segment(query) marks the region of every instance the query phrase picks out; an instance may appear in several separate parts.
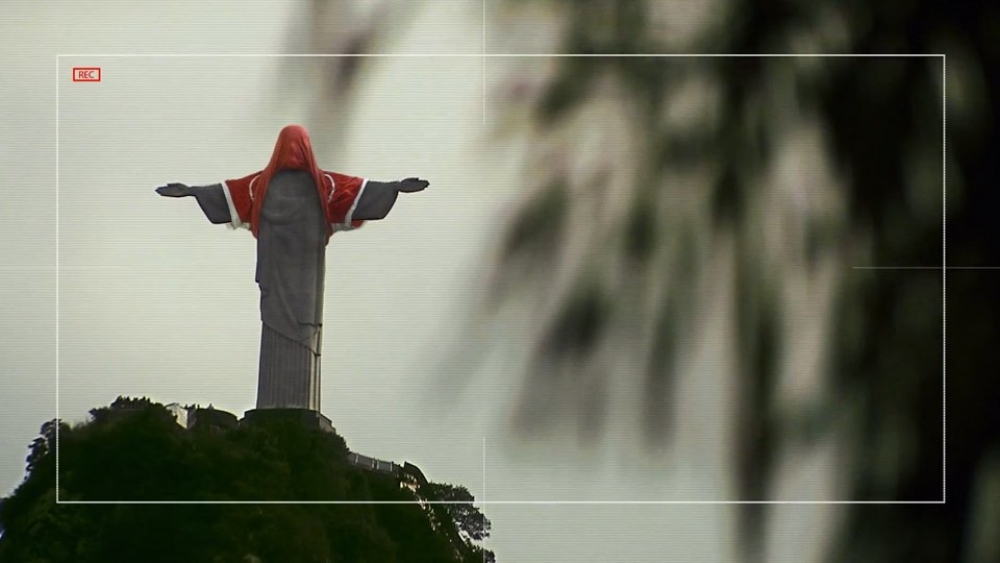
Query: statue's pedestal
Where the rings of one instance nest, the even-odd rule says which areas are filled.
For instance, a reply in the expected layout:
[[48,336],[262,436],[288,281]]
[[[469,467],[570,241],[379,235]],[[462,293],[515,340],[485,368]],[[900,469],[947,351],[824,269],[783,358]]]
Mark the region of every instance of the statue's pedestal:
[[331,420],[319,412],[306,409],[284,408],[268,408],[266,409],[254,409],[245,412],[244,417],[240,422],[242,424],[247,424],[251,425],[258,421],[263,422],[269,420],[291,420],[296,421],[309,428],[315,428],[326,432],[335,433],[335,429],[332,424]]

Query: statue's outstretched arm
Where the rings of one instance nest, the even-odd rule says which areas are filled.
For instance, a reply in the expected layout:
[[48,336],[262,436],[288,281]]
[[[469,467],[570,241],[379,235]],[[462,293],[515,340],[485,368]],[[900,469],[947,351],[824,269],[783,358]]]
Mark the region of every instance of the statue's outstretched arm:
[[429,182],[414,177],[394,182],[381,182],[369,180],[365,183],[364,189],[360,195],[359,200],[352,216],[352,220],[377,220],[385,218],[393,206],[399,193],[411,193],[421,191],[428,186]]
[[232,223],[232,219],[223,188],[222,184],[216,184],[205,186],[189,186],[178,183],[172,183],[156,188],[156,192],[163,196],[172,197],[179,197],[194,196],[205,215],[212,224]]

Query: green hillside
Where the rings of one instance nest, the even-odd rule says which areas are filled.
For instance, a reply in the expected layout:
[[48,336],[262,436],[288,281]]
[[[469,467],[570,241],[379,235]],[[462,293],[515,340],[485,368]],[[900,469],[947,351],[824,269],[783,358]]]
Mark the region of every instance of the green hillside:
[[[113,406],[92,410],[91,422],[73,427],[63,424],[59,428],[59,501],[276,501],[272,504],[56,504],[55,420],[42,426],[41,436],[31,443],[26,480],[0,506],[0,562],[37,563],[75,562],[204,562],[265,563],[304,562],[329,563],[482,562],[485,554],[474,542],[489,535],[489,521],[471,504],[472,496],[464,487],[427,483],[411,491],[392,476],[361,469],[347,462],[348,448],[340,435],[306,427],[296,419],[276,417],[229,429],[208,426],[189,430],[180,426],[163,406],[144,400],[118,400]],[[296,504],[299,500],[403,501],[397,504]],[[470,504],[420,506],[412,501],[420,500],[459,500]]]

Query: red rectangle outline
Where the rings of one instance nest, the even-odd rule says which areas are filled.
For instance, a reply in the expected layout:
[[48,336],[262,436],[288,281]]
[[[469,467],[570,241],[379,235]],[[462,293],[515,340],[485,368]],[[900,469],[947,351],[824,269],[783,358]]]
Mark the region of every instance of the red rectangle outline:
[[[72,80],[75,82],[100,82],[102,77],[101,71],[101,67],[73,67],[72,72]],[[97,70],[97,79],[77,79],[77,71],[83,71],[86,70]]]

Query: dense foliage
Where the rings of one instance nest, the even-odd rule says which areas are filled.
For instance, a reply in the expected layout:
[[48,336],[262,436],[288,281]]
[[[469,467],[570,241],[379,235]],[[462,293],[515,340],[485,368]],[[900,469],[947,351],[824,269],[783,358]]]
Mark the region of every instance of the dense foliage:
[[[20,487],[0,505],[0,562],[109,562],[113,561],[268,562],[430,562],[483,561],[483,550],[467,540],[455,542],[464,523],[433,517],[429,510],[416,503],[417,496],[391,476],[364,471],[348,464],[346,442],[338,435],[305,427],[297,419],[276,417],[226,431],[210,427],[185,430],[163,406],[144,400],[119,400],[110,407],[93,410],[91,422],[73,427],[59,423],[59,501],[169,501],[164,503],[56,504],[56,420],[44,424],[40,437],[29,446],[28,475]],[[481,539],[489,521],[470,503],[462,517],[481,523],[476,539]],[[426,484],[420,494],[457,490],[449,485]],[[178,501],[250,501],[244,504],[174,504]],[[362,501],[358,504],[301,504],[302,500]],[[401,502],[397,504],[363,504],[371,500]]]

